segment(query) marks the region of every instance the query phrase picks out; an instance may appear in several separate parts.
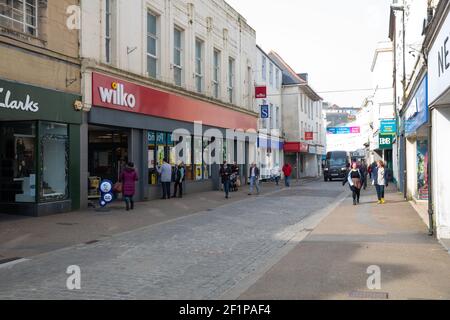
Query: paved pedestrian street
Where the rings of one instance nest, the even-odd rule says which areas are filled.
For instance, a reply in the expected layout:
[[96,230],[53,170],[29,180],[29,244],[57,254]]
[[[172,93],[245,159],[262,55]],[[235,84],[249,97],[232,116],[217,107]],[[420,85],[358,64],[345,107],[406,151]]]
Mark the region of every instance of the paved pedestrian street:
[[[426,234],[426,227],[408,202],[401,201],[396,193],[390,193],[391,204],[377,206],[372,188],[363,194],[362,203],[357,208],[351,205],[348,189],[339,182],[327,183],[315,180],[304,182],[290,189],[266,186],[267,191],[261,196],[241,197],[229,203],[224,202],[214,208],[117,234],[98,242],[80,244],[29,257],[16,263],[6,264],[0,267],[0,299],[265,299],[330,299],[351,298],[350,294],[367,294],[366,280],[368,276],[366,269],[373,264],[381,267],[381,289],[371,293],[390,291],[388,298],[450,298],[450,274],[448,268],[450,256],[438,242]],[[66,273],[68,266],[79,266],[81,276],[80,289],[68,290],[67,280],[71,275]],[[147,214],[141,208],[140,214]]]
[[[290,241],[300,233],[309,228],[327,212],[327,207],[333,207],[341,199],[343,190],[339,185],[311,182],[285,191],[281,189],[262,196],[248,198],[164,223],[153,225],[114,236],[101,242],[78,245],[39,255],[13,265],[0,268],[0,298],[5,299],[147,299],[218,299],[229,290],[255,273],[260,272],[290,245]],[[81,290],[67,290],[66,281],[69,276],[66,271],[70,265],[79,266],[81,271]]]

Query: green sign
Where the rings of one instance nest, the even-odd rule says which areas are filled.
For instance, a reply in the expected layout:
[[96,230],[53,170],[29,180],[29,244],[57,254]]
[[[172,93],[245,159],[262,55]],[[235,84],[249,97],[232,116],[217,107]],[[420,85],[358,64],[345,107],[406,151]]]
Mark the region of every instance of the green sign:
[[75,101],[82,100],[80,96],[62,92],[4,80],[0,79],[0,118],[6,120],[42,120],[69,123],[81,124],[82,120],[82,112],[74,110]]
[[397,130],[397,126],[395,118],[394,120],[382,120],[380,124],[380,130],[381,134],[395,134]]
[[387,150],[392,149],[393,142],[394,138],[394,135],[384,135],[380,134],[379,137],[379,149],[383,150]]

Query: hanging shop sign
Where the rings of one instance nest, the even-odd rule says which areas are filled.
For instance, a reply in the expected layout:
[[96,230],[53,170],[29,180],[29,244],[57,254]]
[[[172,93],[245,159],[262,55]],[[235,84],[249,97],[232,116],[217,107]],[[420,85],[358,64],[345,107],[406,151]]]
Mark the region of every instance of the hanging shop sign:
[[447,92],[450,86],[450,17],[448,14],[443,23],[429,52],[428,57],[429,90],[429,101],[431,105],[445,93]]
[[314,133],[312,132],[305,132],[305,139],[306,141],[310,141],[314,140]]
[[268,119],[270,117],[269,106],[270,105],[261,105],[261,119]]
[[423,125],[428,122],[428,108],[427,85],[427,75],[422,80],[419,86],[409,104],[404,114],[405,122],[405,131],[406,135],[410,135],[415,134],[418,129]]
[[256,86],[255,89],[255,97],[258,99],[263,99],[267,98],[267,87],[265,86]]
[[386,135],[380,134],[379,137],[379,149],[382,150],[387,150],[392,149],[392,148],[394,137],[395,136],[390,134]]
[[331,127],[327,128],[327,134],[333,135],[340,134],[360,134],[361,131],[359,126],[354,126],[356,127]]
[[389,119],[385,120],[381,120],[380,125],[380,133],[383,134],[395,134],[397,131],[397,127],[396,120],[394,119]]
[[316,146],[311,146],[310,144],[309,149],[309,153],[311,154],[315,154],[317,153],[317,149]]

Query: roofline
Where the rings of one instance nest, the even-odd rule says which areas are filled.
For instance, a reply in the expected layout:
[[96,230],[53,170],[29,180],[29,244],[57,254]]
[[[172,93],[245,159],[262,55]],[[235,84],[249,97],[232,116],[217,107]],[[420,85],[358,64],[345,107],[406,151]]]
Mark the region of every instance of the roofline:
[[281,71],[283,70],[279,67],[278,63],[271,58],[257,43],[256,45],[257,49],[259,49],[266,57],[267,58]]
[[280,60],[279,62],[283,64],[283,66],[287,68],[290,73],[301,83],[306,83],[306,81],[299,77],[296,72],[292,69],[280,55],[275,52],[275,51],[272,50],[268,53],[274,55]]
[[[392,47],[390,48],[378,48],[375,50],[372,64],[371,68],[371,72],[373,72],[378,58],[378,55],[383,52],[393,52],[393,48]],[[392,41],[391,44],[392,46]]]
[[436,9],[435,13],[431,21],[427,27],[425,38],[423,44],[423,48],[431,49],[432,45],[433,45],[438,33],[439,33],[444,22],[448,15],[450,8],[450,0],[441,0],[438,5]]

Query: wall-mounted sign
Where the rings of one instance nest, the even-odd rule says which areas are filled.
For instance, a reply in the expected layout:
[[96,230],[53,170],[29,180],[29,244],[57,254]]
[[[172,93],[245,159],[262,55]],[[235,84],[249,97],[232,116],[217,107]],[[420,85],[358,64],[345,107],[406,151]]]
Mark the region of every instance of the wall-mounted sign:
[[380,133],[383,134],[395,134],[397,131],[397,127],[396,120],[394,119],[391,119],[387,120],[382,120],[380,124]]
[[405,131],[406,135],[410,135],[415,133],[422,125],[428,122],[428,107],[427,84],[427,75],[422,80],[422,81],[409,104],[406,110],[404,115],[405,121]]
[[156,142],[156,136],[155,132],[151,131],[148,131],[148,144],[150,145],[154,145]]
[[258,99],[263,99],[267,98],[267,87],[265,86],[256,86],[255,89],[255,97]]
[[270,117],[269,106],[270,105],[261,105],[261,119],[268,119]]
[[166,145],[166,134],[164,133],[158,132],[156,135],[156,144],[159,145]]
[[103,103],[115,105],[133,109],[136,105],[136,98],[134,94],[126,92],[124,84],[116,82],[112,82],[110,88],[105,88],[100,86],[98,87],[100,98]]
[[431,106],[439,97],[449,89],[450,83],[450,31],[450,16],[448,15],[443,23],[429,52],[428,59],[429,89],[429,100]]
[[15,99],[12,92],[9,90],[4,91],[4,88],[0,88],[0,108],[14,109],[20,111],[37,112],[39,111],[39,107],[38,103],[33,101],[27,93],[25,100]]
[[314,133],[312,132],[305,132],[305,140],[310,141],[314,140]]
[[334,134],[332,135],[339,134],[360,134],[361,130],[360,131],[360,127],[331,127],[327,128],[327,134]]
[[392,149],[393,142],[394,138],[394,135],[384,135],[380,134],[379,137],[379,149],[382,150],[386,150]]

